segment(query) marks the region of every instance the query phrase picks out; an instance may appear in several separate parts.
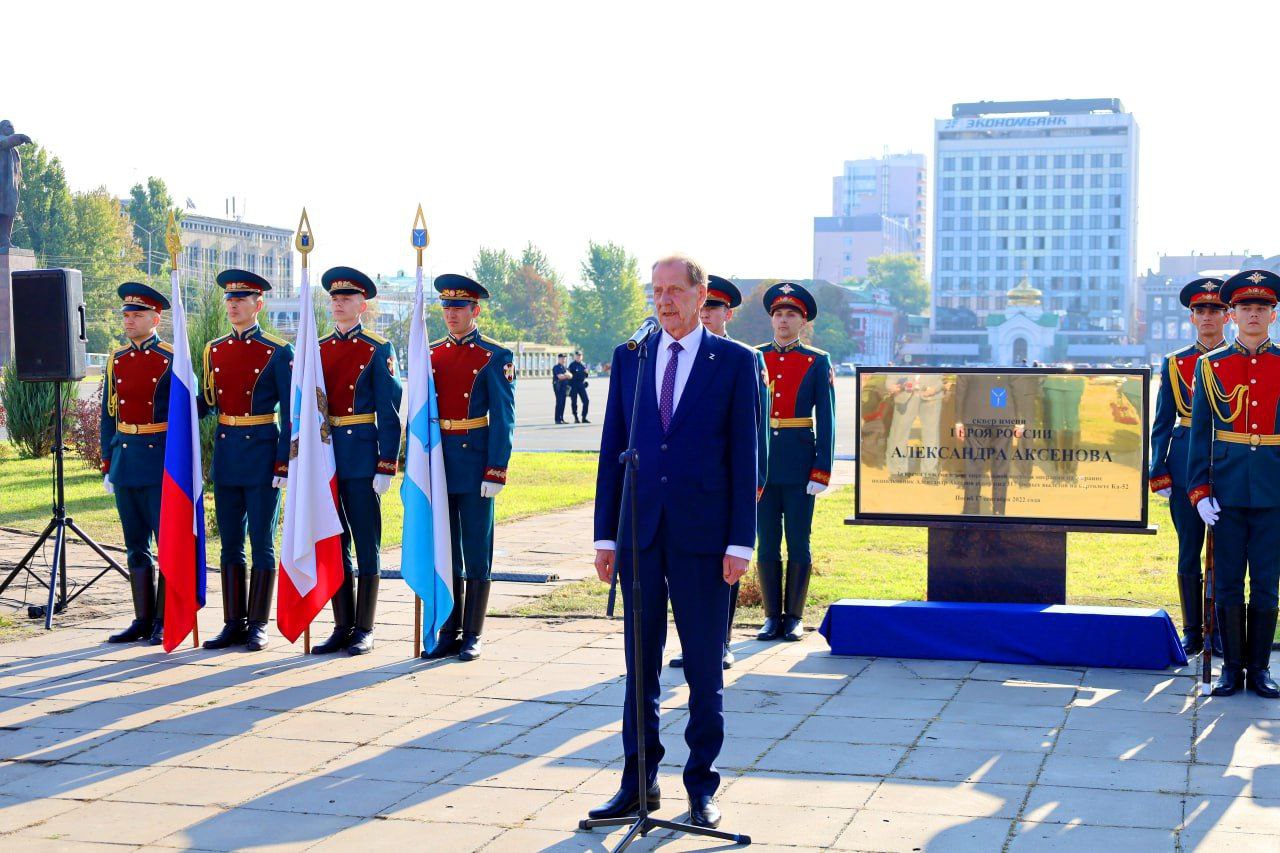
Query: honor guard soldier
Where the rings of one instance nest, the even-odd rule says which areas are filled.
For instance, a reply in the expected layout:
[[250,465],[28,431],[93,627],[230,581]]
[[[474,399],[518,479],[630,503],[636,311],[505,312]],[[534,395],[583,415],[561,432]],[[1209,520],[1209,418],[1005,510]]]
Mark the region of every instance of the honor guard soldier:
[[[252,272],[230,268],[217,275],[217,284],[225,290],[224,306],[233,331],[206,344],[203,356],[203,388],[201,415],[217,412],[212,474],[216,518],[221,538],[221,573],[224,625],[220,633],[203,644],[206,649],[219,649],[244,643],[251,652],[263,649],[268,645],[267,631],[277,567],[274,537],[282,489],[287,479],[290,435],[290,388],[293,348],[284,340],[263,331],[256,321],[271,283]],[[252,571],[249,575],[245,551],[246,528],[251,548]]]
[[[803,636],[802,616],[812,568],[810,541],[815,496],[828,486],[834,453],[834,375],[827,353],[799,342],[801,331],[819,312],[812,294],[796,283],[782,282],[767,289],[763,299],[775,335],[772,341],[757,348],[764,354],[769,385],[767,417],[769,430],[768,473],[758,505],[758,530],[757,563],[766,619],[757,637],[761,640],[800,640]],[[784,589],[781,549],[784,530],[787,546],[787,566]]]
[[[582,351],[575,351],[573,360],[568,367],[570,374],[570,401],[575,423],[588,423],[589,397],[587,393],[589,370],[583,362],[583,355]],[[581,418],[579,422],[579,402],[581,402]]]
[[[1223,665],[1212,695],[1227,696],[1246,688],[1265,698],[1280,698],[1280,690],[1269,675],[1269,659],[1277,618],[1277,590],[1280,574],[1280,351],[1268,336],[1268,328],[1275,320],[1280,276],[1265,270],[1244,270],[1228,279],[1220,292],[1238,328],[1234,342],[1200,357],[1194,389],[1187,480],[1189,498],[1204,522],[1214,528],[1214,596],[1223,649]],[[1246,609],[1245,572],[1249,578],[1248,604]]]
[[[742,301],[740,290],[732,281],[715,275],[709,275],[708,294],[699,315],[701,323],[712,334],[732,340],[727,330],[727,324]],[[763,489],[767,476],[768,442],[768,431],[763,414],[768,408],[767,376],[763,353],[753,348],[757,363],[757,372],[761,378],[761,406],[757,416],[757,495]],[[722,658],[723,669],[729,669],[735,661],[731,648],[732,629],[738,601],[739,582],[731,587],[728,625]],[[683,655],[678,655],[671,660],[670,665],[674,668],[683,668]]]
[[126,282],[117,289],[122,302],[122,326],[129,343],[114,350],[107,361],[100,424],[100,444],[105,491],[114,496],[120,518],[127,555],[135,618],[126,629],[109,637],[108,642],[119,643],[147,640],[152,646],[163,643],[164,582],[155,578],[152,540],[158,538],[173,347],[156,336],[162,312],[170,307],[169,301],[156,290],[142,283]]
[[[401,436],[400,406],[402,394],[393,346],[386,338],[362,327],[360,320],[368,301],[377,295],[375,284],[366,274],[349,267],[335,267],[325,272],[321,283],[330,296],[335,329],[319,341],[338,482],[338,507],[342,525],[344,581],[332,600],[335,630],[327,640],[311,649],[314,654],[332,653],[344,649],[354,656],[371,652],[380,575],[381,517],[380,496],[389,489],[397,468]],[[358,594],[355,590],[354,573],[359,575]],[[356,557],[353,569],[351,555],[353,541]]]
[[512,353],[479,332],[475,322],[481,311],[479,300],[489,298],[487,290],[473,279],[449,273],[435,278],[434,287],[439,291],[447,336],[430,344],[437,397],[448,493],[453,566],[454,608],[439,632],[437,647],[423,658],[441,658],[455,653],[463,662],[478,659],[490,588],[494,532],[494,499],[506,484],[515,420],[514,395],[515,372]]
[[1194,379],[1200,357],[1222,345],[1228,307],[1221,297],[1223,280],[1216,278],[1199,278],[1182,287],[1180,302],[1190,310],[1190,318],[1197,331],[1196,343],[1167,354],[1161,369],[1151,439],[1150,490],[1169,499],[1170,514],[1178,540],[1178,588],[1183,617],[1182,647],[1188,656],[1203,650],[1203,603],[1201,555],[1205,537],[1205,525],[1187,497],[1186,473]]

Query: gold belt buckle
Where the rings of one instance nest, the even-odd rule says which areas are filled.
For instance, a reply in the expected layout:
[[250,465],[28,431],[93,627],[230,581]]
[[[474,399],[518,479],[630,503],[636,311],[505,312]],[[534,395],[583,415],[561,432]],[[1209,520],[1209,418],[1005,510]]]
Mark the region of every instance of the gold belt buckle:
[[1261,444],[1261,436],[1258,434],[1250,434],[1249,438],[1249,442],[1251,446],[1256,447]]
[[452,419],[439,419],[439,427],[444,430],[448,430],[452,428]]

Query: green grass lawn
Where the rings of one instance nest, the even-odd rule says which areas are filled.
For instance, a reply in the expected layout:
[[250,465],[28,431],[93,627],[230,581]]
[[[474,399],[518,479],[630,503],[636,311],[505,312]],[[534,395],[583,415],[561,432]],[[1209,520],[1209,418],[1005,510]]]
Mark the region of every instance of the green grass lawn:
[[[496,500],[496,515],[498,522],[549,512],[589,501],[593,498],[596,463],[595,453],[514,453],[510,462],[508,486]],[[52,459],[20,459],[11,444],[0,441],[0,525],[39,533],[50,517],[52,501]],[[123,544],[113,498],[102,489],[102,476],[77,457],[68,457],[65,472],[67,511],[88,534],[104,544]],[[403,520],[398,476],[390,491],[383,498],[383,547],[400,544]],[[217,536],[209,536],[208,564],[218,566]],[[206,494],[206,519],[213,524],[212,492]]]
[[[924,600],[926,593],[927,531],[922,528],[851,526],[843,522],[853,512],[853,487],[846,487],[834,496],[817,501],[812,542],[815,564],[808,607],[811,623],[830,602],[843,598]],[[1164,607],[1178,621],[1181,617],[1176,588],[1176,541],[1169,518],[1166,500],[1153,496],[1149,516],[1160,528],[1157,536],[1108,534],[1068,534],[1068,602],[1079,604]],[[589,580],[564,586],[516,611],[528,615],[603,615],[608,585]],[[741,606],[738,611],[738,625],[756,625],[764,616],[758,606]],[[744,602],[753,598],[749,591],[744,594]]]

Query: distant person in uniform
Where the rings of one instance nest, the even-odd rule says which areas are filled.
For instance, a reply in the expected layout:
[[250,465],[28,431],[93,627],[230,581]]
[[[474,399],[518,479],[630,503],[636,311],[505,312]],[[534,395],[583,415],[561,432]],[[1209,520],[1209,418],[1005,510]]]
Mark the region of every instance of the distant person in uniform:
[[157,337],[162,311],[170,308],[170,302],[156,290],[138,282],[126,282],[116,290],[122,301],[122,326],[129,343],[115,349],[107,360],[100,423],[100,446],[105,490],[115,498],[125,544],[135,617],[127,628],[107,638],[110,643],[145,641],[154,646],[163,642],[164,580],[156,578],[152,543],[158,541],[173,346]]
[[[1204,617],[1201,557],[1205,539],[1205,524],[1189,501],[1186,482],[1193,390],[1200,357],[1223,346],[1228,307],[1220,295],[1225,281],[1218,278],[1197,278],[1182,288],[1179,300],[1188,310],[1198,336],[1194,343],[1169,353],[1161,365],[1154,419],[1151,427],[1149,485],[1152,491],[1168,499],[1171,518],[1178,538],[1177,578],[1183,619],[1182,646],[1188,656],[1203,651],[1203,621]],[[1221,655],[1220,633],[1215,623],[1216,652]]]
[[556,364],[552,369],[552,378],[553,392],[555,396],[555,424],[565,424],[564,414],[566,401],[570,390],[571,374],[567,365],[567,354],[558,354]]
[[[574,353],[574,361],[568,365],[571,377],[570,388],[571,405],[575,423],[588,423],[589,398],[586,390],[588,383],[589,370],[583,362],[583,355],[580,350]],[[581,418],[579,421],[579,401],[581,405]]]

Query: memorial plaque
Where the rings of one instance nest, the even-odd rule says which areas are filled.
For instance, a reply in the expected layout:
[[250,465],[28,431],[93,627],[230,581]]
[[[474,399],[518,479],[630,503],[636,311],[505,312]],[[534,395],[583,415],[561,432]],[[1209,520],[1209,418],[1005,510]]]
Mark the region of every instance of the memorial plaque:
[[857,381],[858,447],[854,513],[858,519],[1052,524],[1147,527],[1148,368],[1083,370],[1054,369],[860,368]]

